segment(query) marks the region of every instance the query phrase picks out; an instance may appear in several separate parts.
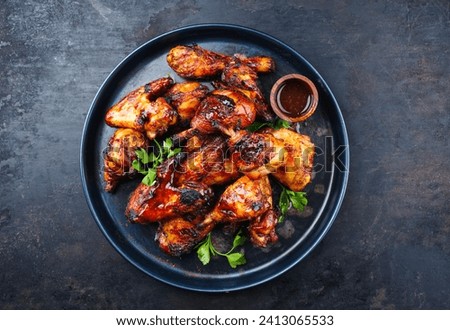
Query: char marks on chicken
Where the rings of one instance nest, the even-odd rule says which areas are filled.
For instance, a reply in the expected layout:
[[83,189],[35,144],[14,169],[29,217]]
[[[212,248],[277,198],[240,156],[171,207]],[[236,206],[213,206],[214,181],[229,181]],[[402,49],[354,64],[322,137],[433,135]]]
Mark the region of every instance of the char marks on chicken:
[[[179,256],[188,253],[218,225],[233,228],[245,227],[252,244],[257,247],[265,247],[277,241],[276,227],[279,216],[273,202],[270,175],[292,191],[301,191],[311,180],[314,152],[314,146],[309,138],[290,129],[279,129],[265,128],[253,133],[244,130],[256,120],[272,121],[275,117],[266,100],[258,79],[260,74],[267,74],[275,71],[275,64],[272,58],[265,56],[248,57],[241,54],[226,55],[208,50],[196,45],[180,45],[171,49],[167,56],[167,64],[181,77],[189,80],[176,82],[170,77],[157,79],[132,91],[106,112],[105,121],[109,126],[118,128],[110,139],[104,161],[105,190],[112,191],[120,180],[133,176],[136,171],[131,165],[136,158],[136,150],[149,148],[151,141],[157,138],[170,136],[175,145],[180,148],[180,154],[164,161],[156,170],[156,178],[152,185],[140,183],[130,195],[125,213],[129,222],[143,224],[158,223],[158,229],[155,237],[161,249],[170,255]],[[200,80],[210,79],[212,87]]]

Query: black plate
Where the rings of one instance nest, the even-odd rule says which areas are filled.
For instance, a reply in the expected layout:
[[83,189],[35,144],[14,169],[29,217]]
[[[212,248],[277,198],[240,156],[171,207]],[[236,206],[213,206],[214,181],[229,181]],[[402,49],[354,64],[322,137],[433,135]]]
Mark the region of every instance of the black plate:
[[[289,46],[266,34],[245,27],[217,24],[187,26],[164,34],[149,41],[137,49],[121,62],[106,79],[95,97],[86,119],[81,142],[81,176],[84,190],[89,207],[100,229],[117,251],[140,270],[164,282],[187,289],[212,292],[235,290],[253,286],[271,279],[285,272],[307,256],[325,235],[335,219],[344,196],[348,177],[349,159],[348,139],[342,115],[338,105],[328,86],[319,74],[302,56]],[[102,169],[102,152],[114,130],[104,124],[104,116],[108,108],[130,91],[152,80],[169,74],[177,80],[181,81],[166,63],[166,54],[175,45],[196,43],[208,49],[227,54],[242,53],[248,56],[261,54],[273,57],[277,65],[276,72],[261,77],[262,88],[267,94],[273,84],[280,76],[290,73],[300,73],[309,77],[319,89],[319,105],[315,114],[304,123],[298,125],[298,129],[311,137],[316,146],[315,171],[313,182],[307,186],[309,205],[304,213],[291,212],[286,221],[278,226],[280,241],[268,251],[255,248],[248,242],[244,247],[248,264],[235,269],[231,269],[224,258],[214,259],[207,267],[201,264],[194,253],[178,258],[169,256],[160,251],[154,240],[156,226],[133,225],[126,222],[124,212],[129,194],[138,184],[137,180],[121,184],[114,194],[107,193],[103,190]],[[277,202],[279,190],[275,189],[274,197]]]

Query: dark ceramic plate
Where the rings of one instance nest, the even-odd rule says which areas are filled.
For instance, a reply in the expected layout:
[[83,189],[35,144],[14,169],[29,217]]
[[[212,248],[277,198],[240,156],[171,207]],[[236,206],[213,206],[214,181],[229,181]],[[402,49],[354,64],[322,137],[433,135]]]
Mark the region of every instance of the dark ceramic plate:
[[[81,174],[83,187],[89,207],[100,229],[118,252],[139,269],[157,279],[175,286],[193,290],[214,292],[237,290],[263,283],[285,272],[306,257],[325,235],[335,219],[344,196],[348,177],[349,159],[348,139],[341,111],[330,89],[316,70],[296,51],[282,42],[268,35],[245,27],[217,24],[206,24],[185,27],[159,36],[139,47],[119,64],[107,78],[96,95],[86,119],[81,142]],[[181,81],[166,63],[166,54],[175,45],[196,43],[205,48],[227,54],[242,53],[248,56],[263,54],[274,58],[277,68],[275,72],[261,77],[262,88],[267,95],[271,87],[280,76],[290,73],[299,73],[307,76],[315,83],[319,91],[319,106],[314,115],[305,122],[298,125],[297,129],[311,137],[316,146],[315,169],[314,179],[306,188],[310,204],[303,213],[291,212],[287,217],[286,221],[278,226],[279,242],[269,249],[263,250],[252,247],[249,242],[244,247],[248,264],[234,269],[230,268],[225,258],[213,259],[209,265],[203,266],[194,253],[178,258],[169,256],[161,252],[154,240],[156,225],[142,226],[127,223],[124,214],[128,196],[137,185],[138,180],[122,183],[114,194],[103,191],[102,168],[102,152],[114,130],[103,123],[108,108],[132,90],[152,80],[169,74],[177,80]],[[278,202],[279,188],[274,183],[274,203]]]

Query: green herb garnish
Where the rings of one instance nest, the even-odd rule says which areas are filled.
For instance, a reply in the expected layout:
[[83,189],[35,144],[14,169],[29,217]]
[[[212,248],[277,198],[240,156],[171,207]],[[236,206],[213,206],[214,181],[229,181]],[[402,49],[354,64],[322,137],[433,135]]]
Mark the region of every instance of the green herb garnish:
[[276,130],[280,129],[281,128],[286,128],[290,127],[290,123],[287,121],[280,119],[278,119],[274,122],[255,122],[250,125],[245,129],[250,132],[254,132],[262,128],[263,127],[270,127]]
[[284,221],[286,213],[291,207],[291,206],[298,210],[303,211],[308,202],[305,192],[295,192],[288,189],[281,185],[282,189],[278,205],[281,213],[278,222],[280,223]]
[[240,230],[235,237],[233,241],[233,246],[228,252],[224,253],[217,251],[212,242],[211,237],[211,233],[209,233],[205,239],[200,243],[196,246],[197,252],[197,256],[204,266],[209,263],[212,256],[218,255],[227,258],[229,264],[232,268],[236,268],[237,266],[245,264],[246,260],[244,254],[237,252],[232,253],[236,248],[243,245],[246,241],[246,237],[242,235]]
[[132,163],[132,167],[145,176],[144,177],[141,182],[147,185],[151,186],[156,182],[157,167],[165,160],[172,157],[181,152],[181,148],[172,149],[173,143],[170,138],[166,138],[163,142],[162,146],[157,140],[154,140],[158,150],[156,154],[154,152],[148,153],[145,149],[141,148],[135,151],[137,158]]

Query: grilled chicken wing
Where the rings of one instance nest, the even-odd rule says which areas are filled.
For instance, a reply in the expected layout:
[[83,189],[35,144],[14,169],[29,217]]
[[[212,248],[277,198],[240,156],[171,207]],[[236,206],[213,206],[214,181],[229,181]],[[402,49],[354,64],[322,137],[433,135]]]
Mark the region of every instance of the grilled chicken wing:
[[314,145],[308,136],[302,135],[294,131],[284,128],[277,130],[270,128],[266,128],[256,133],[250,133],[242,131],[237,134],[229,140],[230,149],[232,150],[232,159],[239,171],[246,173],[247,176],[254,178],[264,175],[271,174],[291,190],[296,191],[300,191],[311,181],[314,153]]
[[277,130],[267,128],[262,131],[272,135],[277,139],[285,142],[285,154],[283,166],[278,167],[276,171],[272,173],[275,178],[291,190],[294,191],[301,191],[311,180],[315,151],[315,146],[311,141],[309,136],[303,135],[294,131],[284,128]]
[[232,165],[231,160],[226,158],[227,143],[226,138],[220,135],[205,136],[199,141],[195,138],[190,139],[189,142],[194,139],[202,145],[197,147],[195,151],[191,151],[186,158],[177,168],[174,179],[175,185],[179,185],[185,182],[191,181],[200,182],[208,186],[223,184],[237,178],[240,175],[235,166]]
[[237,91],[229,90],[214,90],[202,101],[195,115],[191,121],[191,127],[199,132],[206,134],[221,132],[227,135],[231,136],[235,134],[235,130],[239,130],[245,128],[254,122],[256,114],[256,108],[254,103],[243,94]]
[[[256,69],[245,62],[247,58],[241,55],[241,57],[234,57],[225,67],[222,73],[221,78],[222,83],[231,88],[237,89],[254,101],[256,105],[257,115],[260,119],[267,121],[272,121],[274,118],[274,114],[270,109],[259,86],[258,77]],[[256,59],[254,62],[259,63]],[[260,66],[264,66],[264,64]]]
[[240,62],[250,67],[256,71],[258,73],[269,73],[274,71],[275,69],[275,63],[273,59],[271,57],[267,56],[260,56],[248,57],[242,54],[236,54],[235,53],[234,58],[238,59]]
[[276,242],[278,239],[275,229],[277,222],[277,217],[272,208],[272,193],[270,183],[267,176],[257,180],[252,180],[244,175],[225,190],[213,210],[204,217],[200,216],[190,219],[179,217],[170,219],[160,224],[156,238],[162,250],[172,255],[177,256],[190,252],[194,246],[203,240],[210,231],[214,228],[217,223],[226,223],[230,225],[246,221],[250,221],[248,228],[250,234],[251,242],[256,246],[261,247],[265,247],[269,244]]
[[[203,48],[197,45],[187,46],[180,45],[172,48],[167,56],[167,61],[170,67],[181,77],[199,79],[215,76],[221,73],[227,63],[231,61],[231,56],[229,56],[211,51]],[[242,58],[242,61],[247,64],[258,72],[269,72],[274,70],[274,62],[270,57],[260,56],[248,58]]]
[[130,222],[142,224],[161,221],[186,214],[200,214],[205,207],[208,207],[213,196],[213,192],[209,187],[202,183],[193,181],[185,182],[176,187],[172,183],[174,167],[174,159],[172,157],[158,168],[156,183],[152,187],[141,183],[131,195],[126,210],[126,215]]
[[109,192],[114,190],[120,180],[134,175],[136,171],[131,165],[136,158],[135,150],[148,147],[148,141],[142,133],[132,129],[119,128],[114,133],[109,140],[108,146],[104,158],[104,162],[103,175],[105,183],[105,190]]
[[250,221],[264,215],[268,210],[272,208],[272,191],[268,177],[264,176],[254,181],[247,176],[242,176],[232,184],[228,186],[213,209],[205,218],[206,224],[208,221],[217,222],[233,222]]
[[254,246],[261,247],[265,247],[278,241],[278,237],[275,230],[276,226],[278,222],[278,217],[276,213],[273,209],[269,209],[264,215],[251,221],[248,227],[248,231],[251,241]]
[[277,168],[283,165],[285,161],[285,142],[276,138],[272,134],[252,133],[244,131],[241,131],[229,139],[228,143],[230,147],[232,161],[236,166],[239,171],[254,179],[275,172]]
[[180,118],[180,124],[188,123],[193,117],[201,101],[206,95],[209,91],[208,87],[197,82],[193,81],[185,81],[187,82],[177,83],[171,87],[165,95],[166,98],[170,104],[177,112]]
[[176,46],[170,50],[167,56],[167,61],[170,67],[181,77],[199,79],[214,76],[221,72],[225,66],[229,58],[228,56],[207,50],[197,45],[193,45],[191,46]]
[[165,221],[160,224],[156,235],[156,239],[158,242],[161,249],[167,253],[174,256],[179,256],[190,252],[198,243],[202,241],[213,228],[215,223],[209,221],[205,222],[204,216],[199,216],[191,220],[184,217],[178,217]]
[[169,89],[173,82],[171,78],[167,77],[153,81],[131,92],[120,101],[109,109],[106,115],[105,120],[108,125],[114,127],[131,128],[146,133],[147,137],[152,139],[166,132],[169,126],[174,125],[177,119],[177,112],[167,103],[165,99],[159,96]]

